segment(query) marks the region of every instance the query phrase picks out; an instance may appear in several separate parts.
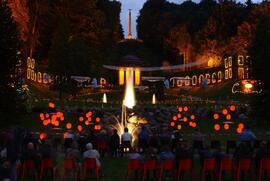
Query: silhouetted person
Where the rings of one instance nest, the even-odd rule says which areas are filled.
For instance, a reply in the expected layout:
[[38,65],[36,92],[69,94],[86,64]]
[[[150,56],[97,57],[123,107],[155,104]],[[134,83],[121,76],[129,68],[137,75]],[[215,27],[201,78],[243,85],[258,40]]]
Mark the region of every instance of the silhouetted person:
[[110,143],[109,143],[111,155],[113,157],[117,157],[117,151],[119,147],[120,143],[120,139],[118,133],[116,129],[114,129],[113,132],[113,134],[110,138]]

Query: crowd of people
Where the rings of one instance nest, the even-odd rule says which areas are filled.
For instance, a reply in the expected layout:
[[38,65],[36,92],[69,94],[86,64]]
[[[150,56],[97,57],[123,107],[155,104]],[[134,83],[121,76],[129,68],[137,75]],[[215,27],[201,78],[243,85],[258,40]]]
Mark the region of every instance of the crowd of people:
[[201,164],[202,165],[205,158],[215,158],[218,164],[224,158],[231,158],[236,162],[242,158],[249,158],[254,160],[255,166],[258,169],[261,158],[270,157],[270,151],[269,144],[263,140],[257,148],[254,143],[257,139],[255,134],[247,126],[240,136],[233,152],[229,152],[224,151],[220,144],[205,144],[209,141],[198,127],[192,134],[192,141],[185,140],[183,135],[179,132],[159,131],[155,131],[149,132],[148,128],[143,126],[138,136],[138,143],[135,147],[132,141],[134,138],[129,132],[128,128],[124,128],[124,133],[121,135],[114,129],[110,135],[106,130],[102,130],[98,134],[91,131],[88,135],[81,133],[76,134],[71,131],[65,133],[63,144],[56,138],[50,135],[44,139],[35,138],[30,132],[20,128],[16,128],[11,131],[2,133],[0,137],[1,139],[1,146],[0,153],[1,159],[0,180],[13,181],[17,180],[18,167],[23,164],[25,160],[31,160],[35,163],[37,172],[40,172],[41,160],[51,158],[53,166],[57,166],[59,161],[59,153],[64,153],[64,159],[70,159],[74,160],[79,171],[82,173],[83,161],[88,158],[94,158],[99,169],[102,170],[103,164],[100,158],[106,156],[118,158],[124,156],[130,159],[140,159],[142,165],[145,160],[157,160],[157,162],[164,160],[174,160],[176,170],[181,159],[189,159],[193,160],[194,156],[199,156]]

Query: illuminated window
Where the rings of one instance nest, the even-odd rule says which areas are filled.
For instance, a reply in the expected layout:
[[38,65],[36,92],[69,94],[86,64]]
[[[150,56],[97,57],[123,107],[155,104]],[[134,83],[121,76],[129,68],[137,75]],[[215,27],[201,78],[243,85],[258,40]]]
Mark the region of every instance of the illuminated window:
[[232,76],[232,68],[229,68],[229,77],[231,80]]
[[228,68],[228,63],[227,59],[228,58],[224,59],[225,68]]
[[242,68],[238,68],[238,79],[244,79],[244,68],[240,67]]
[[195,74],[192,78],[192,85],[197,85],[197,76]]
[[232,57],[229,57],[228,60],[228,67],[232,67]]
[[225,70],[225,78],[227,81],[228,77],[228,72],[229,74],[228,70]]
[[244,58],[241,54],[239,57],[238,55],[238,64],[239,66],[243,66],[244,64]]

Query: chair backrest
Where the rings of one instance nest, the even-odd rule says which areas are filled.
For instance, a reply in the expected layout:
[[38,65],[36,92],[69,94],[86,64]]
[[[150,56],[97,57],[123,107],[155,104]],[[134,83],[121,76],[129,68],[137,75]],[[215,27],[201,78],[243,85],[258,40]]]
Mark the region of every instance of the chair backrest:
[[263,158],[260,162],[260,168],[264,170],[270,170],[270,158]]
[[221,162],[221,170],[225,170],[225,171],[229,170],[233,170],[233,160],[228,158],[224,158],[226,159],[222,159]]
[[144,163],[144,169],[149,170],[153,170],[157,169],[157,161],[155,160],[146,160]]
[[139,170],[141,167],[141,163],[139,159],[130,159],[128,162],[128,169],[131,170]]
[[252,168],[251,159],[240,159],[238,163],[238,169],[245,171],[251,170]]
[[52,160],[48,158],[43,158],[41,162],[41,167],[45,169],[50,168],[52,168]]
[[97,168],[97,166],[96,159],[94,158],[86,158],[84,161],[84,168],[89,169],[93,169]]
[[192,163],[192,159],[181,159],[179,165],[179,169],[185,171],[193,170],[192,169],[193,167]]
[[24,160],[23,163],[23,167],[24,169],[35,168],[36,166],[35,167],[35,162],[32,160]]
[[173,170],[174,166],[174,160],[168,160],[170,159],[166,160],[162,160],[161,163],[161,168],[165,170]]
[[213,158],[207,158],[205,159],[204,160],[203,165],[203,169],[206,171],[211,171],[216,170],[216,160]]
[[73,159],[64,159],[63,162],[63,167],[66,169],[74,169],[75,167],[75,160]]

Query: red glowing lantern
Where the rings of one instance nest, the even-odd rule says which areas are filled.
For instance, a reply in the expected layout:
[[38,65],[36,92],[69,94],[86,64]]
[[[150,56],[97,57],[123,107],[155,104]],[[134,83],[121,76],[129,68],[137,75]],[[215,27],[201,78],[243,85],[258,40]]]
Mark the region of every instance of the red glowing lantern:
[[236,131],[239,135],[240,134],[243,132],[243,129],[239,127],[236,129]]
[[72,124],[71,123],[67,123],[66,126],[67,129],[71,129],[72,128]]
[[90,124],[89,121],[85,121],[85,125],[89,125]]
[[63,113],[61,112],[57,112],[56,115],[58,118],[62,117],[63,115]]
[[95,125],[94,128],[96,130],[101,130],[101,126],[99,125]]
[[191,115],[190,118],[191,120],[195,120],[195,115]]
[[178,130],[182,129],[182,127],[183,126],[179,125],[177,127]]
[[60,119],[60,121],[64,121],[64,116],[61,116]]
[[239,123],[238,126],[238,128],[243,129],[244,129],[244,124],[243,123]]
[[183,109],[180,105],[178,108],[179,113],[180,112],[184,111],[183,110]]
[[219,114],[217,113],[216,112],[213,116],[214,119],[217,120],[219,119]]
[[173,120],[176,121],[177,120],[177,116],[173,116]]
[[189,121],[189,125],[191,128],[193,124],[192,120],[190,123]]
[[96,121],[97,123],[101,121],[102,120],[98,117],[96,117]]
[[51,108],[55,108],[55,104],[53,102],[49,102],[48,106]]
[[177,114],[177,118],[181,118],[183,116],[180,114],[181,113]]
[[215,130],[218,131],[220,130],[220,125],[219,124],[215,124],[214,127]]
[[48,120],[43,120],[43,125],[46,126],[49,124]]
[[230,111],[235,111],[236,110],[236,106],[234,105],[232,105],[229,107]]
[[227,120],[230,120],[231,119],[231,115],[229,114],[227,114],[226,117]]
[[56,115],[52,115],[51,118],[52,120],[56,120],[57,118],[57,116]]
[[87,118],[92,116],[92,112],[90,111],[86,113],[86,116]]
[[40,113],[40,119],[43,120],[44,120],[44,113]]
[[175,122],[170,122],[170,126],[174,127],[175,126]]
[[182,109],[186,112],[188,111],[188,107],[186,106]]
[[223,109],[222,112],[223,115],[227,115],[228,114],[228,110],[227,109]]
[[46,118],[49,118],[50,116],[47,112],[45,115]]
[[80,133],[83,129],[84,128],[80,125],[79,126],[78,124],[77,129]]
[[79,117],[79,121],[81,122],[85,120],[84,119],[81,115],[81,117]]
[[193,122],[192,127],[194,127],[194,129],[197,125],[197,123],[195,122]]
[[59,125],[59,121],[57,119],[54,123],[54,124],[57,128]]
[[224,124],[224,129],[227,130],[229,129],[229,124],[227,123]]
[[88,121],[91,122],[92,121],[92,117],[88,117]]
[[188,118],[187,117],[183,117],[183,121],[186,122],[188,121]]
[[47,138],[47,134],[45,133],[40,133],[39,137],[41,141],[42,140],[44,139]]

